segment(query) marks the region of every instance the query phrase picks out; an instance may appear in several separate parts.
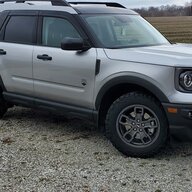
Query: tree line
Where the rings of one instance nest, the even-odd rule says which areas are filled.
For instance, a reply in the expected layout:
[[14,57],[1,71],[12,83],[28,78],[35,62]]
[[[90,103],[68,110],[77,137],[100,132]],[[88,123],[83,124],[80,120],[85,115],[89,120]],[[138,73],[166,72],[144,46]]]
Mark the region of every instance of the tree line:
[[163,6],[165,5],[163,5],[159,7],[151,7],[147,8],[133,9],[137,12],[144,17],[151,17],[168,16],[192,16],[192,4],[187,3],[186,6],[169,5]]

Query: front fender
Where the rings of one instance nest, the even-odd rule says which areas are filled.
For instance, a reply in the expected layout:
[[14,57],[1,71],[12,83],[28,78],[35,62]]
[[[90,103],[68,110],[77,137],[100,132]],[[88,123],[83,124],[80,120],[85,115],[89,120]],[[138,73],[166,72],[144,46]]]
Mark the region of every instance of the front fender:
[[169,102],[169,101],[166,95],[155,85],[150,81],[145,79],[145,78],[140,77],[136,76],[129,76],[125,75],[127,76],[123,76],[115,77],[113,78],[103,85],[101,89],[99,91],[97,95],[95,103],[96,109],[98,109],[102,100],[103,96],[113,87],[122,84],[131,84],[137,86],[139,86],[147,90],[157,97],[163,104],[163,102],[165,103]]

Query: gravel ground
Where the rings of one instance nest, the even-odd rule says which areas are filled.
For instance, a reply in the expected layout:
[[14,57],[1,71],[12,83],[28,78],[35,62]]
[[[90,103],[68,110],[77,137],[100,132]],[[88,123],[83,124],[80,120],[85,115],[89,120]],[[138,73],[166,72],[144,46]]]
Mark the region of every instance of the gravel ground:
[[17,191],[36,192],[53,192],[68,191],[87,192],[91,191],[95,192],[99,191],[104,192],[111,191],[118,192],[159,192],[163,191],[168,192],[185,192],[192,191],[192,143],[177,143],[168,147],[154,158],[144,159],[129,158],[124,156],[116,150],[106,138],[92,125],[88,122],[75,119],[66,119],[61,116],[51,115],[48,113],[41,113],[34,110],[17,107],[9,110],[5,116],[0,122],[0,192],[13,192]]

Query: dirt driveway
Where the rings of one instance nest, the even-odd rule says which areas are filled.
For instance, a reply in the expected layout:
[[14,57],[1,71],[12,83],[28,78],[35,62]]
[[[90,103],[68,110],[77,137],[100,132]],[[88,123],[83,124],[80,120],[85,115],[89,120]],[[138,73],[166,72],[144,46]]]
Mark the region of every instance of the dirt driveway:
[[119,153],[103,135],[94,126],[87,122],[81,120],[73,119],[68,120],[60,116],[53,116],[47,113],[41,113],[37,111],[17,107],[9,110],[5,117],[0,122],[0,192],[24,192],[22,191],[30,192],[58,192],[62,191],[87,192],[91,191],[95,192],[99,191],[104,192],[110,191],[119,192],[159,192],[163,191],[168,192],[192,191],[192,143],[176,143],[154,158],[148,159],[142,159],[128,158]]

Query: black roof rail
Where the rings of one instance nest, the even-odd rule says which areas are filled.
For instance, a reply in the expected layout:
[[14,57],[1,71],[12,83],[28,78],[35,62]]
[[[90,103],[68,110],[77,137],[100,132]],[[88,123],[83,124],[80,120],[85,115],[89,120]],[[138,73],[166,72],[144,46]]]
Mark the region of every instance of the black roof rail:
[[53,6],[70,6],[70,4],[64,0],[0,0],[0,4],[2,4],[6,2],[10,2],[21,3],[25,3],[27,1],[28,2],[32,2],[36,1],[41,2],[51,2]]
[[73,5],[84,4],[89,4],[87,5],[92,4],[101,4],[111,7],[126,8],[126,7],[118,3],[114,2],[72,2],[68,1],[69,4],[75,4]]

